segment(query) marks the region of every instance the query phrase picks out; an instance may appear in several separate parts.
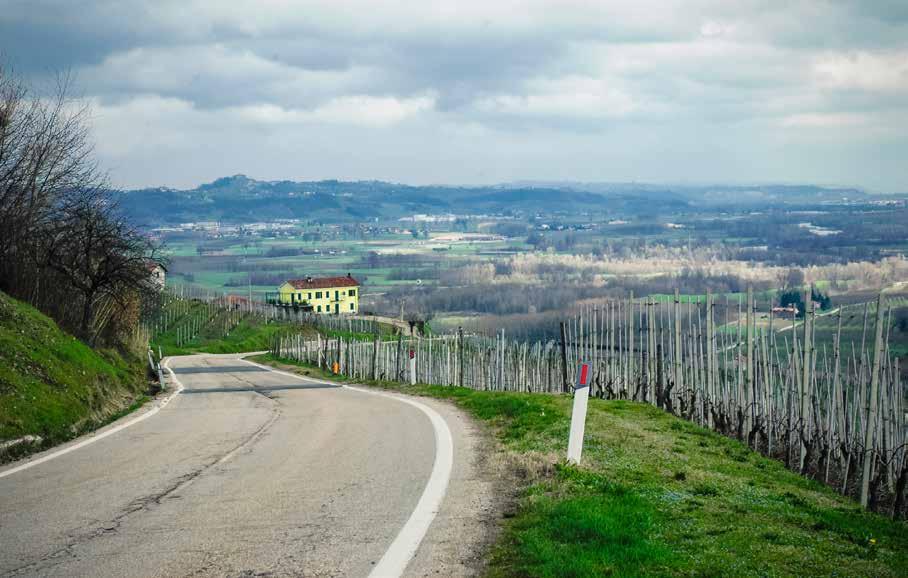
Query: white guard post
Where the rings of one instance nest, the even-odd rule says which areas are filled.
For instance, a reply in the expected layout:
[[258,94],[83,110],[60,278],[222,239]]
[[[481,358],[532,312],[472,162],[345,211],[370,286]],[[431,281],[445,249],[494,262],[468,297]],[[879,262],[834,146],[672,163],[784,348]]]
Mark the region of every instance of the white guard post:
[[415,352],[412,348],[409,351],[409,375],[410,385],[416,385],[416,361]]
[[567,457],[568,461],[574,464],[579,464],[581,459],[589,393],[589,379],[590,367],[588,363],[581,363],[578,369],[578,379],[574,391],[574,397]]

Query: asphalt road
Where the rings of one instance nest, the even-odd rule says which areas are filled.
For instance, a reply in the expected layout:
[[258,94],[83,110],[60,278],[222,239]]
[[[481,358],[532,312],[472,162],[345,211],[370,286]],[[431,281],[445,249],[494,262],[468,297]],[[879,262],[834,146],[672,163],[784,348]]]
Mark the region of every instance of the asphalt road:
[[[392,398],[295,379],[224,356],[175,357],[170,364],[185,389],[156,414],[94,443],[0,479],[0,575],[81,576],[367,576],[385,555],[410,518],[426,488],[436,462],[436,431],[428,416],[417,407]],[[454,439],[454,472],[447,491],[459,495],[474,495],[458,485],[478,482],[463,451],[473,443],[462,423],[451,428]],[[473,503],[437,523],[455,533],[461,518],[468,524],[489,504]],[[424,552],[413,565],[428,573],[437,564]],[[453,536],[435,536],[434,547],[421,546],[421,550],[444,551],[436,546],[452,540]]]

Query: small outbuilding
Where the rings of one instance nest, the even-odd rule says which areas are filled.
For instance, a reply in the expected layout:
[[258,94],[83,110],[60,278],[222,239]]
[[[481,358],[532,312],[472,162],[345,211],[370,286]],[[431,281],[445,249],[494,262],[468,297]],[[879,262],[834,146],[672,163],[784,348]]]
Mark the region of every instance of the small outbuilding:
[[167,269],[161,264],[150,260],[146,265],[149,275],[149,282],[155,289],[162,290],[165,288]]

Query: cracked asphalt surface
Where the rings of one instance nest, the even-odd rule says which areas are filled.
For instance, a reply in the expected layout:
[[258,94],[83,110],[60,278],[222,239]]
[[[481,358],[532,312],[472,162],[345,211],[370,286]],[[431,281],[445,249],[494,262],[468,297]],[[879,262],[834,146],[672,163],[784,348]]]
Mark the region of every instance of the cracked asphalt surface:
[[[433,426],[420,410],[391,399],[324,385],[308,384],[223,356],[174,357],[171,366],[186,389],[154,416],[98,442],[0,480],[0,576],[366,576],[387,549],[413,510],[431,473],[435,452]],[[469,454],[477,436],[462,416],[445,409],[455,442],[455,468],[449,489],[456,497],[446,501],[408,573],[471,574],[476,554],[470,544],[484,541],[477,527],[489,524],[491,485],[476,472]]]

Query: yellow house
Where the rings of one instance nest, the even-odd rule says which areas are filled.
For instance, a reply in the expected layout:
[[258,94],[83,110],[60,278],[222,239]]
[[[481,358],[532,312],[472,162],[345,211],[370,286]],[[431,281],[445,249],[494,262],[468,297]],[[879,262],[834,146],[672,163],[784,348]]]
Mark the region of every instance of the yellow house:
[[329,277],[319,278],[307,277],[303,279],[288,280],[279,287],[277,298],[271,301],[279,305],[297,307],[305,311],[316,313],[353,314],[358,312],[359,284],[350,274],[344,277]]

